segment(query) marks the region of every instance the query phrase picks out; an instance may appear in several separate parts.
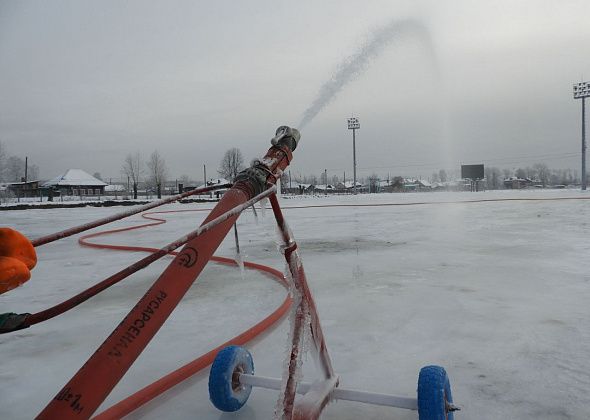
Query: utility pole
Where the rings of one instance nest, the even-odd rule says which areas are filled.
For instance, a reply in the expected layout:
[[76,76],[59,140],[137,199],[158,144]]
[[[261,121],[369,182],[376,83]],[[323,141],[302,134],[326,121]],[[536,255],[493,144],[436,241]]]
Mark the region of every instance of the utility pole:
[[355,135],[356,129],[360,129],[360,124],[359,119],[355,117],[352,117],[347,120],[348,124],[348,129],[353,131],[353,193],[355,194],[357,193],[356,184],[356,156]]
[[203,167],[204,173],[204,185],[207,186],[207,181],[206,170],[206,166],[204,163]]
[[325,195],[327,196],[328,179],[327,176],[327,169],[324,170],[325,180]]
[[590,96],[590,82],[581,82],[573,85],[573,89],[574,99],[582,99],[582,178],[581,189],[585,191],[587,187],[586,166],[586,151],[585,128],[585,98]]
[[26,183],[28,180],[28,158],[26,155],[25,160],[25,173],[24,182]]

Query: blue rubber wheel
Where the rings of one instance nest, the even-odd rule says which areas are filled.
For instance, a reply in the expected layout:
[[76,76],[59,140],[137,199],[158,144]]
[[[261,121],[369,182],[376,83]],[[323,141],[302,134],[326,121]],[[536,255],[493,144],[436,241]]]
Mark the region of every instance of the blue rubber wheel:
[[209,396],[211,401],[215,407],[222,411],[229,412],[233,412],[239,410],[247,401],[251,392],[251,386],[241,385],[238,379],[240,373],[249,374],[254,374],[254,366],[252,357],[248,350],[239,346],[228,346],[221,350],[217,355],[212,365],[209,377]]
[[439,366],[427,366],[422,368],[419,374],[418,385],[418,402],[419,420],[454,420],[452,398],[450,383],[448,376],[444,368]]

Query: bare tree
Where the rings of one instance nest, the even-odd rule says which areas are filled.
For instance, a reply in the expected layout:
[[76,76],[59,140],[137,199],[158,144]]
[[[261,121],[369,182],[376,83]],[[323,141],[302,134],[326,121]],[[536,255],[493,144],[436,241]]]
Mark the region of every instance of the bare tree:
[[183,184],[183,186],[188,186],[192,184],[192,182],[190,178],[187,174],[182,174],[178,180],[179,183]]
[[289,176],[287,172],[283,172],[280,178],[280,194],[284,194],[288,192],[290,187],[289,182]]
[[7,155],[6,148],[3,143],[4,142],[0,141],[0,182],[4,181],[6,176],[6,172],[7,168],[6,167],[7,163],[6,161]]
[[526,167],[525,170],[526,174],[526,178],[527,178],[531,180],[536,180],[536,179],[538,175],[536,169],[533,167]]
[[491,173],[492,171],[492,178],[491,180],[492,188],[497,189],[498,189],[503,185],[501,182],[501,172],[499,168],[493,167]]
[[375,172],[368,177],[369,188],[369,192],[372,193],[377,193],[378,191],[379,177]]
[[160,200],[161,197],[161,190],[162,186],[166,181],[167,173],[167,169],[165,161],[156,149],[151,155],[149,160],[147,164],[149,171],[150,180],[152,184],[156,187],[157,191],[157,195]]
[[12,182],[20,182],[23,177],[24,179],[25,167],[25,161],[21,158],[17,156],[11,156],[7,159],[6,168],[6,177],[7,181]]
[[34,164],[30,164],[28,170],[28,178],[31,180],[39,180],[39,169],[38,165]]
[[439,172],[439,178],[441,182],[446,182],[448,180],[448,176],[445,170],[443,169],[442,168]]
[[533,169],[535,170],[538,177],[541,182],[543,187],[547,187],[546,186],[549,182],[551,172],[549,168],[546,164],[542,163],[537,163],[533,165]]
[[243,157],[241,151],[237,148],[231,148],[225,152],[224,156],[220,164],[220,168],[218,169],[218,173],[223,177],[228,180],[233,182],[238,173],[243,169]]
[[123,164],[122,171],[132,181],[133,185],[133,193],[134,199],[137,199],[137,191],[140,178],[143,173],[143,164],[139,151],[134,154],[128,154],[125,159]]

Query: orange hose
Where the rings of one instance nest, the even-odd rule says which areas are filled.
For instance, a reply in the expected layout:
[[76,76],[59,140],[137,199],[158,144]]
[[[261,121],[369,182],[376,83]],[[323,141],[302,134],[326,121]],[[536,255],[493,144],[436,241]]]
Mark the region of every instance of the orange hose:
[[[287,296],[280,307],[276,309],[273,313],[249,329],[189,363],[168,374],[126,398],[93,418],[96,420],[102,420],[119,419],[127,415],[181,382],[211,365],[218,352],[223,348],[230,345],[244,345],[260,335],[271,327],[286,314],[292,303],[291,298]],[[268,267],[246,262],[245,266],[258,269],[266,272],[272,275],[278,279],[284,284],[283,273]],[[219,257],[214,257],[217,262],[222,262],[223,259]],[[233,260],[228,261],[235,264]]]
[[[269,315],[249,329],[184,366],[181,367],[133,394],[100,414],[95,418],[106,419],[113,419],[125,416],[174,386],[205,368],[211,364],[219,350],[229,345],[244,345],[260,335],[271,327],[287,313],[292,302],[290,297],[286,296],[282,304]],[[153,217],[157,214],[206,211],[211,209],[189,209],[185,210],[172,210],[143,213],[141,216],[154,222],[128,227],[112,229],[82,236],[78,241],[81,245],[95,248],[127,251],[156,252],[157,248],[122,245],[115,245],[89,242],[88,239],[106,235],[154,226],[166,223],[165,219]],[[243,265],[248,268],[258,270],[268,274],[286,288],[288,287],[283,275],[280,271],[267,266],[246,261]],[[234,259],[216,256],[212,256],[211,260],[218,263],[229,265],[237,265]],[[175,255],[179,252],[172,252],[171,255]]]
[[[93,418],[102,420],[111,419],[117,419],[127,415],[179,383],[209,366],[213,361],[218,351],[229,345],[243,345],[253,340],[271,327],[287,313],[292,302],[288,295],[281,305],[268,316],[244,332],[156,381],[133,394]],[[129,227],[114,229],[86,235],[79,239],[79,243],[84,246],[105,249],[153,252],[158,250],[154,248],[120,245],[100,244],[88,242],[90,238],[158,225],[167,221],[152,216],[156,214],[201,211],[206,211],[201,209],[192,209],[190,210],[175,210],[144,213],[142,217],[156,222]],[[267,266],[246,261],[243,266],[264,272],[272,276],[287,289],[288,286],[283,275],[280,271]],[[236,265],[235,260],[223,257],[213,256],[211,260],[221,264]]]
[[262,160],[248,170],[243,171],[232,188],[228,190],[203,222],[202,227],[217,218],[224,219],[203,232],[200,236],[190,239],[153,284],[104,342],[40,413],[36,418],[43,419],[61,418],[67,419],[89,418],[121,379],[173,311],[210,259],[239,216],[239,213],[232,213],[232,209],[249,207],[257,198],[275,191],[272,186],[289,163],[298,140],[298,135],[289,138],[285,137],[271,147]]

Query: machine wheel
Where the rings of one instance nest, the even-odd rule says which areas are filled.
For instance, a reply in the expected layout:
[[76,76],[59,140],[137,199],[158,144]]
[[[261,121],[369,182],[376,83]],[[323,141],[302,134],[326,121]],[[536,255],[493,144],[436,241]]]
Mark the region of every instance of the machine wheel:
[[446,372],[444,368],[439,366],[427,366],[422,368],[419,374],[418,385],[418,402],[419,420],[454,420],[453,411],[458,410],[453,404],[450,383]]
[[229,412],[233,412],[238,410],[245,404],[249,397],[251,390],[251,386],[243,385],[239,383],[239,374],[254,374],[254,366],[252,356],[248,350],[239,346],[229,346],[219,351],[212,365],[209,377],[209,393],[210,399],[214,406],[222,411]]

